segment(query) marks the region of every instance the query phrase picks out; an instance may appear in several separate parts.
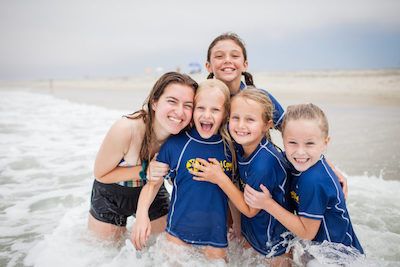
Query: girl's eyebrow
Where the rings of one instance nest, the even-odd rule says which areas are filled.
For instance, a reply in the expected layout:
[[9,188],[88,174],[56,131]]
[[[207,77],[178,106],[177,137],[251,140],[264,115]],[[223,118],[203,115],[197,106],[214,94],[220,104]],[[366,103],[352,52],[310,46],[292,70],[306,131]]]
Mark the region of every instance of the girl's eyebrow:
[[[221,53],[225,53],[225,50],[219,49],[221,50],[215,50],[214,53],[221,52]],[[240,54],[241,50],[237,49],[229,50],[232,52],[239,52]]]
[[[171,99],[177,101],[179,101],[179,99],[173,96],[166,96],[167,99]],[[193,103],[193,101],[186,101],[183,103]]]

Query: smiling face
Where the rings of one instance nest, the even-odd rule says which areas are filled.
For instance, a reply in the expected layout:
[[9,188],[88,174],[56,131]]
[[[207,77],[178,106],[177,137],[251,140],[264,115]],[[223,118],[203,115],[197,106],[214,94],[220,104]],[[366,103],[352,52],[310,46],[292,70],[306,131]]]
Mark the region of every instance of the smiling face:
[[224,40],[218,41],[215,45],[211,50],[209,62],[208,60],[206,63],[207,72],[214,73],[215,77],[220,80],[227,84],[230,89],[232,84],[240,84],[241,78],[241,74],[246,71],[248,64],[244,57],[244,55],[241,47],[232,40]]
[[196,129],[199,133],[202,138],[207,139],[211,137],[212,135],[217,134],[223,120],[227,115],[224,107],[225,103],[225,97],[223,93],[219,90],[214,88],[199,90],[196,96],[195,102],[195,106],[193,114],[193,118]]
[[194,93],[194,89],[187,85],[176,83],[171,83],[165,88],[164,92],[157,101],[152,104],[152,108],[155,112],[155,119],[153,127],[156,133],[161,136],[163,135],[167,136],[171,134],[177,134],[188,125],[192,117]]
[[319,125],[317,120],[301,119],[297,120],[289,120],[286,125],[282,134],[283,138],[283,142],[288,160],[292,163],[296,170],[303,172],[305,171],[315,164],[320,158],[323,153],[326,150],[330,137],[325,137]]
[[231,112],[229,122],[229,130],[231,135],[235,141],[243,147],[245,153],[245,157],[249,156],[256,148],[266,134],[272,123],[272,121],[265,123],[262,117],[262,113],[263,109],[261,104],[251,99],[246,99],[242,97],[234,97],[231,103]]

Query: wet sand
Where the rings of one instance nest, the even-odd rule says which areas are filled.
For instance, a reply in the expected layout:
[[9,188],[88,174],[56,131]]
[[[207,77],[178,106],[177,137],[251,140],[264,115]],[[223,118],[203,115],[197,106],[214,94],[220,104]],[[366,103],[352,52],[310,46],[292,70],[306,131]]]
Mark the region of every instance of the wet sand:
[[[400,68],[390,70],[368,70],[301,72],[264,72],[254,73],[254,80],[257,87],[267,89],[279,102],[294,103],[302,103],[306,102],[352,106],[381,106],[400,107]],[[50,93],[56,96],[80,102],[122,109],[136,107],[129,102],[140,103],[144,100],[136,99],[138,94],[150,91],[158,76],[152,76],[123,77],[115,78],[103,78],[64,80],[52,80],[21,82],[0,82],[0,87],[7,88],[33,88],[40,92]],[[191,76],[197,81],[200,82],[206,79],[207,74],[195,74]]]

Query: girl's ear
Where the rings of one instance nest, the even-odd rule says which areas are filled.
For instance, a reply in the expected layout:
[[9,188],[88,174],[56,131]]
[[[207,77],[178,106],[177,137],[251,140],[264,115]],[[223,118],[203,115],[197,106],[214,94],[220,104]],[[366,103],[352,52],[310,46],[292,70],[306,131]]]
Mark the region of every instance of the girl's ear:
[[157,107],[157,101],[152,100],[151,107],[153,111],[155,111]]
[[324,142],[324,145],[327,146],[331,138],[330,136],[327,136]]
[[329,141],[330,141],[330,136],[327,136],[325,140],[324,141],[323,145],[323,149],[322,153],[325,154],[326,154]]
[[248,67],[248,62],[247,59],[244,63],[244,68],[243,72],[246,72]]
[[207,61],[205,64],[205,66],[207,70],[209,73],[213,73],[210,62]]
[[272,126],[273,125],[273,121],[271,120],[270,119],[266,125],[265,123],[265,130],[264,128],[265,132],[269,131],[269,130]]

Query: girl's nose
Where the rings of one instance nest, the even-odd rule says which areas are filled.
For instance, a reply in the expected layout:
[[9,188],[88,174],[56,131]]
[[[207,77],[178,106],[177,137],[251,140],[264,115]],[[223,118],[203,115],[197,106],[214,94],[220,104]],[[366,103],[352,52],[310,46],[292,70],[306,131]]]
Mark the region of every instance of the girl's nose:
[[297,152],[301,155],[303,155],[305,152],[304,147],[300,145],[298,148]]
[[231,61],[231,57],[228,55],[226,56],[225,57],[225,62],[230,62]]
[[211,115],[211,111],[209,110],[205,110],[204,115],[204,117],[209,118]]
[[175,110],[176,115],[178,116],[182,116],[184,113],[184,109],[183,105],[178,105]]
[[242,120],[240,119],[238,124],[239,128],[243,128],[245,124],[244,125],[244,120]]

